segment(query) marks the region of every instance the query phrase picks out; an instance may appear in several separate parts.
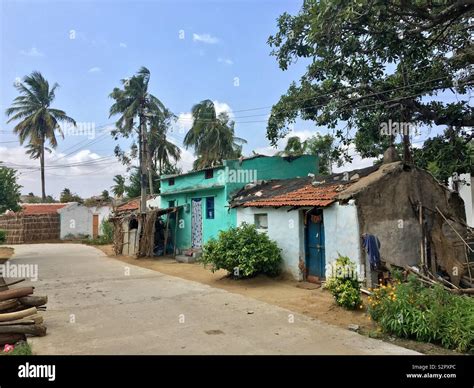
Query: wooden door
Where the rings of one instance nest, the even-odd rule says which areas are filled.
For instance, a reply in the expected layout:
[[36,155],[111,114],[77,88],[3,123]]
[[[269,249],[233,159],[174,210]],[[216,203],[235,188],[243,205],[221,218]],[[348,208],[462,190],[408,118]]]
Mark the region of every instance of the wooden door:
[[99,216],[98,214],[94,214],[93,217],[93,238],[97,238],[99,234]]

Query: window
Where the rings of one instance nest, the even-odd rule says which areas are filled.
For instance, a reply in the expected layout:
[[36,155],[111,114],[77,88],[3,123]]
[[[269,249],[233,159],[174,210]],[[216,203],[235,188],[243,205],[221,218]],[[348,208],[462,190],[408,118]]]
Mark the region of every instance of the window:
[[261,229],[266,230],[268,229],[268,215],[265,213],[261,213],[263,214],[255,214],[254,217],[254,223],[257,229]]
[[215,216],[214,209],[214,197],[207,197],[206,200],[206,218],[209,219],[214,219],[214,214]]
[[168,180],[168,184],[169,186],[173,186],[175,183],[175,182],[174,178],[169,178]]
[[172,201],[168,201],[168,208],[176,207],[175,206],[175,200],[170,200]]
[[210,170],[205,170],[205,179],[209,179],[213,178],[213,169],[208,169]]

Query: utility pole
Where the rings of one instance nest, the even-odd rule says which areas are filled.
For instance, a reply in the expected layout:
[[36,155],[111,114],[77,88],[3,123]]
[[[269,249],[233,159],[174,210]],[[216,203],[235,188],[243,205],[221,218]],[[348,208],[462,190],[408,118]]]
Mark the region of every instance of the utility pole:
[[146,211],[146,186],[145,182],[146,178],[146,170],[145,163],[146,157],[145,152],[145,121],[143,112],[141,109],[140,113],[139,122],[140,130],[139,153],[140,175],[141,196],[140,205],[140,213],[144,214]]

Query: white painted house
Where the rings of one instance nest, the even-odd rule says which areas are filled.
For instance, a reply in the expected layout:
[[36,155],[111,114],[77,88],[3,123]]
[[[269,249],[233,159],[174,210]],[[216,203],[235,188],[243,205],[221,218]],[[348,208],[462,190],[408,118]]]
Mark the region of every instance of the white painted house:
[[60,217],[60,238],[63,239],[71,237],[71,238],[83,236],[96,237],[102,234],[101,225],[103,221],[109,217],[112,211],[111,206],[105,205],[92,206],[90,207],[84,205],[76,202],[66,204],[68,205],[58,210]]
[[[254,224],[280,247],[283,260],[283,270],[297,280],[316,281],[327,276],[338,255],[347,256],[356,264],[360,276],[369,286],[378,281],[386,264],[401,267],[423,263],[434,272],[453,274],[450,281],[458,284],[462,275],[452,269],[462,267],[464,255],[464,245],[459,243],[459,233],[466,237],[469,232],[464,226],[464,204],[459,195],[440,184],[426,171],[398,161],[389,161],[383,164],[362,169],[324,176],[265,181],[248,185],[235,194],[231,202],[231,207],[236,209],[238,226],[244,222]],[[367,241],[375,248],[368,254],[364,246]]]
[[[474,227],[474,176],[468,173],[456,176],[457,188],[460,196],[464,201],[466,216],[466,222],[470,227]],[[450,178],[449,185],[450,183],[450,187],[454,189],[454,185],[453,178]]]

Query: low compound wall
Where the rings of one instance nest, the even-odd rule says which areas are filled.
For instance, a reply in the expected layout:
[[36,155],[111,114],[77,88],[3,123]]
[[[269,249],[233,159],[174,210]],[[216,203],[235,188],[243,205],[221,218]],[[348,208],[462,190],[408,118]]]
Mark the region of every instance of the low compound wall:
[[6,215],[0,216],[0,229],[5,230],[7,235],[6,240],[6,244],[17,244],[52,240],[56,240],[60,238],[60,218],[59,214],[43,214],[24,215],[21,214],[17,215]]

